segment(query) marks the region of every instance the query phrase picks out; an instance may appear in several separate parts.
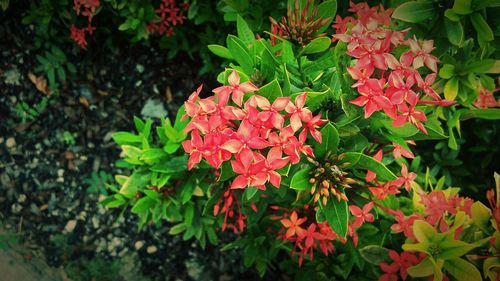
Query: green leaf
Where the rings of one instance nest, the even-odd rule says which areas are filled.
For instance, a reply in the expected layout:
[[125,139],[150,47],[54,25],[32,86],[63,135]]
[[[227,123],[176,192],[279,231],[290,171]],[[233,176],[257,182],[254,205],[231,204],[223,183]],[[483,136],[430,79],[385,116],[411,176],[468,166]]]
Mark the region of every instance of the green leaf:
[[500,109],[494,108],[489,108],[487,109],[461,109],[459,110],[460,116],[460,120],[467,120],[473,118],[477,118],[489,120],[499,120],[500,118]]
[[459,46],[463,44],[464,38],[464,31],[462,25],[460,21],[452,21],[447,18],[444,18],[444,21],[448,40],[454,45]]
[[245,43],[247,47],[252,46],[255,40],[255,37],[252,31],[249,27],[248,25],[242,17],[238,14],[237,17],[237,33],[239,38]]
[[280,45],[281,45],[281,59],[282,63],[286,63],[288,64],[293,63],[295,59],[293,50],[292,45],[289,41],[284,40]]
[[121,148],[126,156],[134,159],[138,159],[142,154],[142,150],[134,146],[128,145],[122,145]]
[[488,231],[488,225],[491,218],[491,210],[482,203],[479,201],[477,201],[472,204],[471,209],[471,213],[472,221],[482,230],[486,232]]
[[443,241],[440,244],[439,242],[439,246],[441,253],[439,254],[439,258],[446,260],[458,258],[464,255],[473,249],[478,247],[478,245],[474,244],[470,244],[459,240],[455,240],[450,237],[450,239]]
[[330,196],[325,207],[322,204],[320,199],[317,204],[322,211],[326,219],[330,226],[338,235],[342,237],[346,237],[347,233],[349,213],[348,215],[348,206],[346,201],[342,200],[338,201],[335,197]]
[[444,267],[448,272],[452,276],[458,281],[469,281],[474,280],[481,281],[482,279],[481,274],[477,268],[471,263],[459,258],[448,260],[444,261]]
[[131,198],[136,195],[136,192],[141,189],[143,189],[150,180],[151,176],[151,174],[146,172],[134,172],[131,176],[127,177],[123,176],[120,178],[124,180],[119,192],[121,194],[128,198]]
[[272,80],[272,81],[265,85],[260,88],[259,89],[259,90],[255,93],[267,98],[271,103],[278,97],[282,97],[283,93],[279,83],[277,79]]
[[320,28],[317,32],[317,33],[321,33],[325,31],[330,25],[331,21],[333,21],[337,11],[337,2],[336,0],[332,0],[330,1],[326,1],[321,3],[317,6],[318,12],[316,18],[320,18],[325,19],[330,18],[329,22],[326,23],[324,27]]
[[191,226],[193,222],[194,214],[195,210],[194,208],[194,204],[191,203],[187,205],[184,212],[184,221],[187,226]]
[[465,15],[469,14],[473,12],[471,9],[471,4],[472,0],[454,0],[453,10],[456,14],[461,15]]
[[459,87],[459,81],[457,77],[454,77],[447,81],[446,85],[445,83],[444,91],[444,95],[446,100],[455,100],[456,96],[457,98]]
[[318,71],[325,71],[329,69],[330,68],[335,67],[335,62],[336,64],[335,58],[333,54],[335,50],[331,49],[333,50],[329,51],[316,60],[312,61],[304,67],[303,71],[306,73],[310,73]]
[[176,235],[181,233],[185,231],[186,230],[186,226],[185,223],[180,223],[175,225],[169,229],[169,234],[172,235]]
[[210,51],[214,54],[218,56],[223,58],[232,60],[234,59],[233,57],[227,48],[223,46],[214,44],[212,44],[207,46]]
[[227,162],[223,162],[221,166],[220,173],[219,181],[223,182],[233,178],[236,176],[229,161],[225,161]]
[[309,171],[310,173],[310,168],[306,168],[300,170],[293,175],[290,186],[292,189],[299,190],[309,190],[312,186],[312,185],[309,181],[311,177],[310,178]]
[[174,157],[170,158],[167,160],[157,164],[151,167],[150,170],[156,172],[171,174],[174,176],[179,174],[180,173],[187,171],[187,155],[183,155],[183,156]]
[[435,1],[427,0],[421,0],[415,1],[407,2],[397,7],[394,11],[392,15],[393,18],[408,22],[415,23],[420,23],[425,20],[435,18],[437,14],[436,5]]
[[494,40],[494,36],[493,32],[491,28],[483,17],[479,12],[476,12],[472,14],[471,13],[470,18],[472,24],[476,30],[478,35],[478,39],[481,41],[485,41],[488,42]]
[[452,78],[455,74],[455,66],[451,64],[444,64],[443,67],[440,68],[439,73],[439,77],[444,79],[448,79]]
[[137,214],[143,218],[148,216],[149,211],[156,203],[154,200],[148,197],[143,197],[136,202],[134,206],[131,210],[132,213]]
[[379,266],[381,262],[386,262],[390,260],[389,254],[389,250],[386,248],[376,245],[369,245],[364,247],[359,250],[360,255],[368,262],[375,265]]
[[128,132],[117,132],[112,134],[112,137],[115,142],[120,145],[124,144],[137,143],[141,143],[142,141],[142,137]]
[[314,150],[316,157],[320,158],[324,157],[327,151],[331,151],[333,154],[337,153],[339,142],[340,141],[339,134],[336,128],[329,121],[321,130],[322,138],[322,143],[314,143]]
[[491,59],[486,59],[484,60],[472,61],[465,66],[463,70],[465,72],[482,73],[486,73],[495,65],[496,61],[497,60]]
[[428,257],[423,260],[423,261],[416,265],[412,266],[407,269],[408,274],[413,277],[426,277],[434,274],[434,267],[432,262],[429,257]]
[[430,224],[423,220],[416,220],[413,225],[413,231],[416,239],[420,242],[428,242],[432,241],[432,238],[436,236],[436,232],[432,226]]
[[161,149],[155,148],[151,148],[153,149],[148,149],[143,151],[142,155],[140,156],[140,160],[142,160],[148,162],[153,162],[165,156],[167,156],[167,153]]
[[253,67],[254,63],[253,59],[250,55],[248,50],[245,46],[243,42],[237,37],[230,34],[227,38],[227,45],[230,52],[235,61],[238,62],[245,71],[245,72],[250,73],[253,71]]
[[[346,152],[344,158],[341,162],[349,162],[354,166],[360,168],[372,171],[377,174],[377,179],[388,180],[393,180],[397,179],[396,175],[385,166],[385,165],[371,157],[359,152]],[[356,159],[359,160],[355,162],[350,162]]]
[[302,51],[302,53],[306,54],[310,54],[322,52],[326,50],[330,47],[331,41],[332,40],[328,37],[319,37],[314,39],[306,45]]

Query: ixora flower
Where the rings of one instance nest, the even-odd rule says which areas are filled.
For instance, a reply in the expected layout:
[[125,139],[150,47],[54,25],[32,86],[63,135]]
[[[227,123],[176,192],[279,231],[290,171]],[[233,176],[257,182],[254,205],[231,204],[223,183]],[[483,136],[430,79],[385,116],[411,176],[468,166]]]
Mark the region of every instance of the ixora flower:
[[[356,13],[357,17],[337,18],[333,26],[337,32],[332,38],[347,43],[347,54],[355,59],[355,65],[346,69],[355,81],[352,87],[357,89],[360,96],[350,102],[365,109],[365,118],[369,118],[373,113],[382,110],[389,117],[394,120],[393,127],[399,127],[408,123],[414,126],[424,133],[428,134],[422,123],[427,121],[424,111],[416,108],[418,104],[446,106],[452,105],[455,101],[444,101],[431,87],[436,77],[438,59],[430,53],[434,50],[432,40],[419,41],[416,37],[405,39],[408,30],[396,31],[390,29],[392,9],[385,10],[381,7],[370,7],[365,3],[355,4],[351,2],[351,6],[349,10]],[[393,51],[400,46],[410,49],[396,58]],[[422,77],[419,70],[425,67],[432,73]],[[430,100],[422,99],[427,96]]]
[[[188,117],[192,118],[185,128],[186,133],[190,132],[191,137],[182,143],[184,150],[189,153],[188,170],[192,169],[203,159],[214,168],[219,169],[224,162],[229,161],[233,170],[237,175],[230,185],[230,189],[244,189],[250,187],[264,190],[267,182],[279,189],[281,181],[281,175],[275,171],[290,163],[299,163],[302,154],[313,156],[312,148],[306,144],[307,136],[311,135],[316,141],[321,142],[321,134],[318,128],[327,121],[322,120],[319,115],[313,117],[311,111],[305,107],[306,93],[299,94],[293,103],[288,97],[278,98],[271,103],[267,98],[254,93],[245,101],[245,94],[259,90],[256,86],[249,82],[241,82],[238,72],[233,70],[228,78],[229,85],[219,87],[213,90],[216,95],[203,99],[199,99],[200,87],[185,102],[186,114],[183,118]],[[230,105],[230,99],[235,105]]]

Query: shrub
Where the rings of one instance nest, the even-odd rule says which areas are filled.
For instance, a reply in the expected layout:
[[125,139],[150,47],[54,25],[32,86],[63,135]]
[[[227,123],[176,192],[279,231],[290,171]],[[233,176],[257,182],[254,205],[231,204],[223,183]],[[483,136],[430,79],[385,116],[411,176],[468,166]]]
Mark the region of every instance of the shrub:
[[[119,132],[113,136],[122,149],[124,158],[119,165],[131,169],[131,175],[115,177],[122,187],[101,203],[109,207],[132,206],[131,211],[139,215],[142,226],[150,221],[159,224],[163,218],[173,224],[170,234],[183,234],[184,239],[197,238],[203,247],[207,241],[217,244],[217,231],[231,230],[239,236],[237,240],[223,246],[222,250],[241,248],[245,266],[254,265],[262,277],[273,263],[299,280],[323,280],[339,278],[358,280],[396,280],[411,277],[430,277],[435,279],[480,280],[498,278],[498,233],[499,183],[495,200],[494,191],[488,191],[490,209],[480,202],[459,195],[459,188],[444,187],[445,178],[435,181],[421,171],[422,161],[411,149],[423,140],[446,139],[453,150],[458,148],[454,131],[460,128],[459,120],[474,117],[497,120],[500,116],[498,109],[481,109],[473,106],[476,97],[460,97],[454,94],[456,81],[449,84],[446,60],[454,54],[452,46],[437,54],[431,37],[423,40],[419,31],[396,24],[394,18],[405,19],[404,12],[410,5],[431,5],[432,1],[409,2],[397,8],[371,7],[365,3],[350,3],[349,11],[354,16],[336,17],[333,26],[336,33],[331,38],[328,28],[336,16],[337,1],[325,1],[315,6],[313,1],[290,1],[287,15],[279,21],[273,19],[268,38],[257,37],[242,16],[236,16],[237,35],[228,35],[225,45],[209,45],[211,51],[230,63],[216,78],[222,86],[212,89],[213,94],[203,99],[201,86],[191,95],[178,112],[174,123],[165,118],[152,135],[153,121],[135,119],[137,133]],[[485,73],[496,72],[496,62],[482,60],[476,66],[481,72],[465,69],[457,75],[488,82],[494,79]],[[484,49],[487,40],[479,36],[479,46]]]

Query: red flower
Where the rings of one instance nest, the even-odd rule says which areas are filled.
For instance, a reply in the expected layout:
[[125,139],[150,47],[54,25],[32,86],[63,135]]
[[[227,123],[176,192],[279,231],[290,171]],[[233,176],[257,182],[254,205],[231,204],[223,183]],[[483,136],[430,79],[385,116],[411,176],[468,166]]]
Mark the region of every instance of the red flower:
[[304,228],[300,227],[307,219],[305,218],[298,218],[296,211],[293,211],[290,217],[290,219],[283,219],[280,221],[281,223],[287,230],[284,237],[287,239],[293,236],[302,237],[305,235],[306,231]]
[[374,220],[374,215],[370,213],[370,212],[373,207],[374,202],[370,202],[365,205],[364,204],[363,209],[362,209],[355,205],[351,205],[350,204],[349,209],[351,213],[355,218],[354,222],[352,223],[353,227],[358,227],[362,225],[365,221],[368,222],[373,222]]

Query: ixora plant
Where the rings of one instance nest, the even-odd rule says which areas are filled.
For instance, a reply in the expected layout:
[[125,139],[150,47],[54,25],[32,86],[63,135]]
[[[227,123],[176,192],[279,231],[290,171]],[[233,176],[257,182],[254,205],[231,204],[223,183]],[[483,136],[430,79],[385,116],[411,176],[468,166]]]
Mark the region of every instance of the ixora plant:
[[[433,40],[421,40],[409,29],[398,30],[391,16],[393,9],[351,3],[350,10],[355,16],[335,19],[333,38],[326,35],[336,13],[336,1],[325,1],[315,7],[311,1],[295,1],[284,18],[279,21],[273,20],[269,40],[256,36],[241,17],[237,17],[237,36],[227,36],[227,46],[209,45],[211,52],[230,61],[230,67],[217,76],[221,86],[211,90],[214,94],[202,99],[202,86],[193,92],[178,112],[174,124],[166,117],[152,135],[153,121],[134,119],[138,133],[118,132],[113,137],[123,150],[119,166],[130,169],[132,174],[115,176],[121,187],[101,203],[109,207],[132,206],[131,211],[139,216],[141,225],[151,222],[158,224],[163,219],[173,223],[170,234],[183,234],[184,239],[196,238],[204,248],[207,242],[218,243],[217,232],[231,229],[239,238],[221,249],[242,248],[245,266],[255,265],[261,275],[277,267],[299,280],[331,280],[339,278],[358,280],[394,280],[427,277],[437,280],[499,280],[500,177],[496,176],[497,188],[487,193],[490,206],[459,196],[459,188],[444,188],[442,179],[437,182],[415,172],[421,163],[409,147],[419,140],[448,138],[439,119],[444,107],[457,107],[456,101],[442,98],[442,91],[434,86],[441,60],[433,54]],[[474,110],[484,110],[471,107],[468,115],[477,116]],[[499,114],[491,109],[486,114]]]

